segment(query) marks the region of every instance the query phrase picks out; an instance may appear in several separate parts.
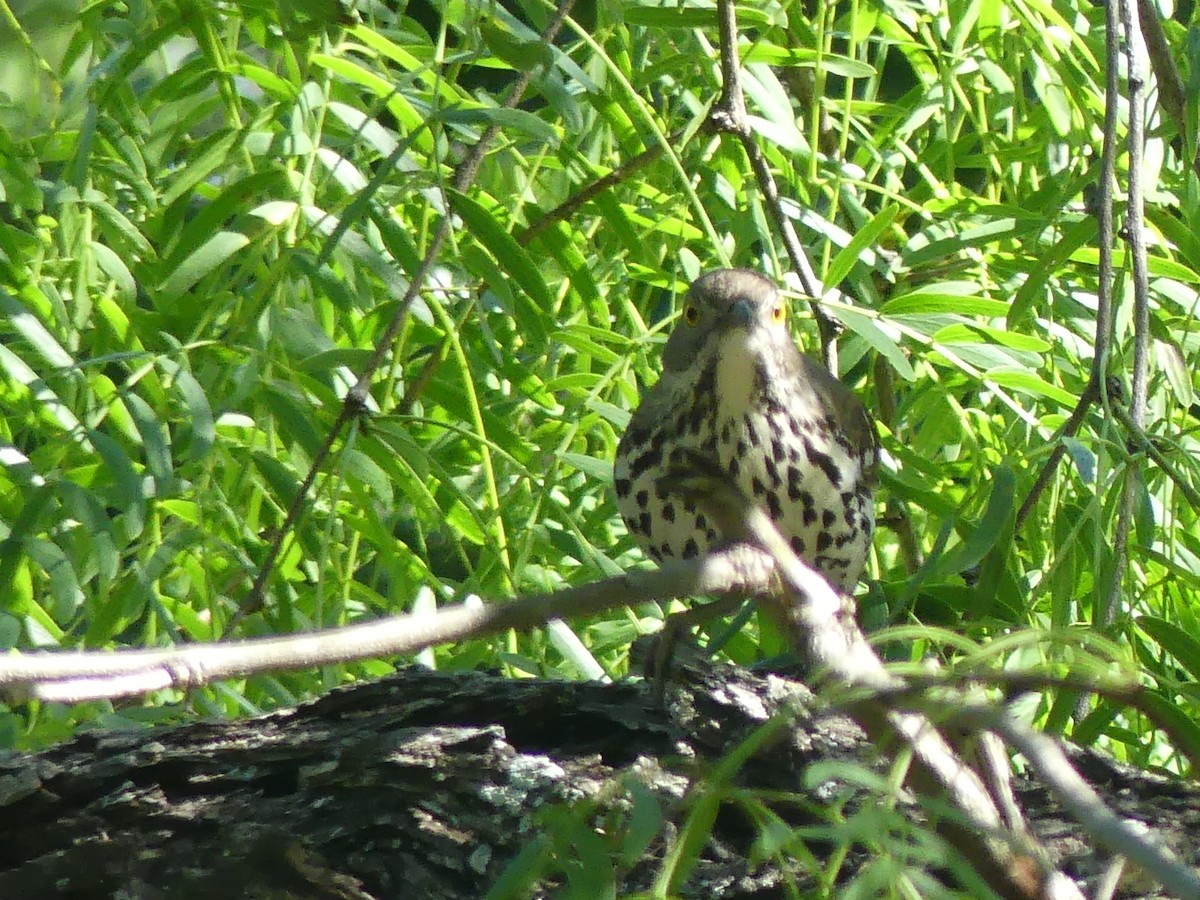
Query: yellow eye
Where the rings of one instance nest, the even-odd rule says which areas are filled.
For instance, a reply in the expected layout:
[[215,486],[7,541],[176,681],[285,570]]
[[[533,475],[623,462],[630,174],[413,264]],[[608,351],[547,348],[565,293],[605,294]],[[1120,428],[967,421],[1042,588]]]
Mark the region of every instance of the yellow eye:
[[785,303],[780,300],[773,308],[771,312],[771,319],[774,324],[780,324],[785,321],[787,314],[787,307]]
[[683,318],[686,324],[690,326],[694,326],[698,324],[700,317],[700,311],[695,305],[689,304],[684,308],[683,314]]

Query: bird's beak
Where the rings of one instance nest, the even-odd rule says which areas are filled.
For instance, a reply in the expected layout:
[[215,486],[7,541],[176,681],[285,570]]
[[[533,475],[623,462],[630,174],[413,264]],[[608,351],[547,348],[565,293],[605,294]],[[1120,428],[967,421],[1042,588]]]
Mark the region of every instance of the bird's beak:
[[752,322],[754,318],[753,310],[750,304],[747,300],[736,300],[729,308],[725,315],[725,324],[731,328],[747,328]]

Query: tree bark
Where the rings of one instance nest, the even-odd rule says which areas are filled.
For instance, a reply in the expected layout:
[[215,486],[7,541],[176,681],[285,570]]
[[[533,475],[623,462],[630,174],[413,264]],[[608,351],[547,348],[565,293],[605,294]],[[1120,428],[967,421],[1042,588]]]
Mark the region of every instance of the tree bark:
[[[806,687],[784,677],[723,666],[680,664],[664,705],[653,704],[644,685],[515,680],[479,673],[438,673],[411,666],[381,681],[340,689],[312,703],[246,721],[201,723],[166,730],[85,734],[43,752],[0,756],[0,897],[153,898],[480,898],[506,873],[512,896],[550,896],[568,887],[628,893],[653,886],[690,816],[705,807],[704,779],[775,714],[792,717],[783,739],[768,742],[735,770],[687,877],[671,888],[681,897],[763,897],[818,890],[822,873],[805,854],[761,853],[764,822],[747,811],[769,807],[783,822],[830,832],[806,845],[816,855],[836,844],[833,827],[817,811],[836,801],[847,815],[870,812],[871,797],[829,777],[809,778],[814,762],[880,766],[856,725],[841,715],[812,712]],[[1152,827],[1184,861],[1200,862],[1200,788],[1119,765],[1095,753],[1077,750],[1072,757],[1113,808]],[[1093,884],[1107,865],[1038,784],[1023,782],[1018,795],[1035,831],[1067,873]],[[871,860],[867,850],[856,846],[838,872],[844,881]],[[1123,896],[1156,896],[1152,880],[1128,881]],[[755,803],[739,802],[737,792],[754,792]],[[903,815],[921,820],[922,811],[902,806]]]

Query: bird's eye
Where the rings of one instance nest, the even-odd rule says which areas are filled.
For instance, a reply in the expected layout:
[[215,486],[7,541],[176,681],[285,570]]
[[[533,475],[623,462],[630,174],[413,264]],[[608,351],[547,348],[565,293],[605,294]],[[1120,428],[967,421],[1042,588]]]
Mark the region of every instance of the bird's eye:
[[683,318],[686,324],[690,326],[694,326],[698,324],[700,317],[700,310],[695,305],[689,304],[684,308],[683,314]]
[[785,303],[779,302],[772,308],[771,315],[771,319],[774,324],[780,324],[785,321],[787,313],[787,308]]

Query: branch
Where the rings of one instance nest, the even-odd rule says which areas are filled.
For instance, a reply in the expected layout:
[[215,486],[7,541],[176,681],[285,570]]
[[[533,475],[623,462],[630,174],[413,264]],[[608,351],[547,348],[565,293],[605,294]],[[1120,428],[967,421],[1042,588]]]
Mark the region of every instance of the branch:
[[1097,200],[1095,206],[1098,219],[1098,247],[1099,251],[1097,309],[1095,319],[1095,345],[1088,383],[1068,420],[1059,431],[1056,443],[1019,510],[1015,522],[1015,530],[1020,530],[1042,494],[1050,484],[1065,452],[1062,439],[1078,432],[1087,413],[1094,404],[1101,403],[1108,409],[1108,384],[1106,380],[1113,337],[1113,267],[1112,250],[1114,242],[1113,205],[1118,137],[1118,125],[1120,53],[1116,0],[1106,0],[1105,110],[1102,151]]
[[[439,220],[422,261],[412,276],[393,317],[377,342],[375,349],[357,382],[347,394],[325,440],[319,448],[287,511],[285,517],[269,547],[248,594],[223,632],[228,635],[245,616],[262,608],[266,583],[273,571],[284,544],[294,528],[308,499],[309,492],[338,438],[349,421],[365,412],[370,387],[377,371],[393,350],[393,345],[419,292],[426,283],[451,228],[452,216],[446,215]],[[483,159],[500,131],[500,125],[493,123],[484,132],[465,157],[451,180],[452,189],[462,193],[473,183]],[[551,44],[565,21],[576,0],[562,0],[540,37],[544,44]],[[516,108],[533,78],[535,69],[531,68],[520,74],[502,105],[505,109]]]
[[1155,444],[1146,433],[1143,426],[1139,426],[1133,419],[1131,414],[1119,405],[1114,405],[1112,410],[1114,416],[1129,432],[1132,449],[1140,450],[1153,459],[1194,509],[1200,510],[1200,494],[1179,469]]
[[[653,145],[627,161],[617,168],[587,185],[539,219],[518,232],[515,236],[516,241],[522,246],[526,245],[555,223],[566,220],[585,204],[606,190],[623,182],[660,157],[666,145],[660,143]],[[685,132],[678,130],[669,135],[667,141],[672,144],[680,140]]]
[[1200,877],[1193,869],[1172,856],[1145,835],[1133,824],[1120,818],[1108,808],[1094,790],[1073,767],[1060,745],[1050,738],[1023,725],[995,708],[976,703],[963,703],[954,714],[999,735],[1025,758],[1064,807],[1075,816],[1088,835],[1115,854],[1126,856],[1163,885],[1171,895],[1182,897],[1200,897]]
[[[1144,206],[1142,176],[1145,84],[1137,42],[1139,35],[1136,6],[1129,0],[1108,0],[1117,4],[1121,21],[1128,75],[1128,179],[1126,219],[1122,232],[1129,248],[1133,278],[1133,301],[1134,353],[1129,415],[1135,430],[1144,431],[1146,415],[1150,342],[1148,273],[1143,225]],[[1128,558],[1128,543],[1135,511],[1140,480],[1135,470],[1127,470],[1113,545],[1113,567],[1111,579],[1102,607],[1095,611],[1095,623],[1104,626],[1110,625],[1116,619]]]
[[854,620],[853,598],[840,596],[823,577],[798,558],[765,512],[749,501],[729,479],[712,471],[702,458],[691,456],[681,460],[672,488],[701,505],[726,537],[747,540],[762,548],[772,559],[784,589],[759,598],[764,610],[774,618],[808,671],[818,672],[818,683],[864,696],[845,705],[877,747],[902,745],[912,752],[914,764],[911,776],[916,787],[926,798],[947,794],[967,823],[943,820],[942,829],[948,839],[1005,898],[1027,898],[1048,895],[1082,897],[1062,876],[1049,869],[1026,835],[1006,831],[1001,811],[978,774],[968,767],[925,715],[890,708],[871,695],[904,688],[904,680],[888,672]]
[[912,751],[914,766],[911,775],[916,787],[929,798],[946,792],[968,823],[942,822],[948,838],[1005,897],[1082,897],[1074,883],[1052,868],[1021,822],[1011,820],[1018,811],[1006,788],[999,806],[975,771],[968,767],[916,704],[896,703],[903,694],[921,698],[920,706],[973,722],[986,742],[988,733],[1000,736],[1027,758],[1062,804],[1074,814],[1087,833],[1116,854],[1128,856],[1179,896],[1200,896],[1200,878],[1111,812],[1072,766],[1056,742],[1018,723],[993,705],[980,703],[959,690],[948,691],[945,700],[929,701],[929,691],[888,672],[855,622],[852,598],[840,598],[822,576],[798,559],[766,513],[747,499],[729,480],[708,472],[702,459],[681,460],[688,470],[675,475],[677,487],[705,506],[727,536],[738,535],[762,547],[773,561],[785,590],[760,600],[779,623],[808,670],[818,672],[823,684],[865,695],[844,704],[878,747],[900,742]]
[[[1179,135],[1184,138],[1185,147],[1189,144],[1186,105],[1186,91],[1159,18],[1159,10],[1152,0],[1137,0],[1137,13],[1151,66],[1157,81],[1158,97],[1163,109],[1172,120]],[[1192,159],[1193,170],[1200,176],[1200,151]]]
[[1070,416],[1052,440],[1054,446],[1049,456],[1043,465],[1033,486],[1025,498],[1016,516],[1014,530],[1019,532],[1041,495],[1050,484],[1058,465],[1066,451],[1064,439],[1072,437],[1079,431],[1090,408],[1100,400],[1099,382],[1093,373]]
[[455,605],[429,614],[399,615],[368,623],[284,637],[198,645],[168,650],[121,650],[113,652],[41,652],[0,656],[0,687],[11,695],[66,702],[130,696],[164,688],[187,688],[226,678],[419,652],[425,648],[514,629],[529,629],[554,619],[593,615],[612,608],[685,596],[763,591],[770,582],[771,562],[753,548],[742,546],[699,559],[679,561],[657,569],[630,573],[562,591],[503,602]]
[[792,223],[783,208],[780,191],[769,164],[754,138],[747,114],[741,85],[735,6],[734,0],[719,0],[718,7],[722,81],[722,95],[710,113],[710,121],[717,132],[732,134],[738,139],[751,164],[768,210],[775,222],[789,258],[800,279],[803,289],[809,296],[809,305],[818,327],[824,363],[828,369],[837,374],[835,337],[839,328],[819,303],[826,293],[811,264]]

